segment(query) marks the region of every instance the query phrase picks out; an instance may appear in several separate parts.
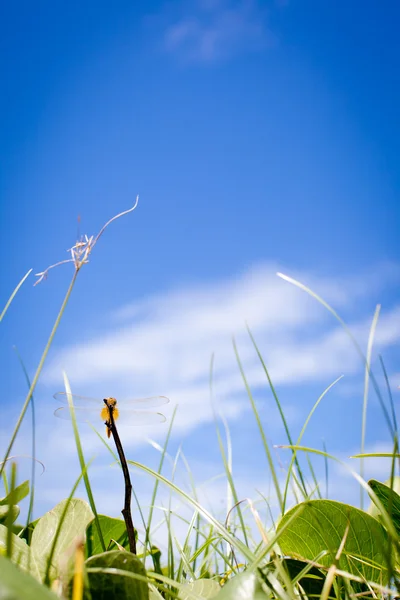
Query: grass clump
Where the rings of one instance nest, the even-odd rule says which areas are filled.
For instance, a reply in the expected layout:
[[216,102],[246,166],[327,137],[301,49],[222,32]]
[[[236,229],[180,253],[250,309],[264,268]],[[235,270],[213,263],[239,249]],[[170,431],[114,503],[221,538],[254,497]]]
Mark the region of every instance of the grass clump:
[[[32,381],[26,376],[29,389],[0,466],[5,492],[0,502],[0,598],[42,599],[69,598],[73,600],[158,600],[165,599],[272,600],[371,598],[388,598],[399,594],[400,518],[400,479],[395,476],[399,457],[396,416],[390,392],[388,406],[371,370],[371,352],[379,311],[374,315],[366,356],[340,316],[320,297],[300,283],[280,275],[312,296],[328,310],[346,331],[365,365],[365,387],[362,420],[361,452],[356,457],[360,462],[360,472],[350,471],[360,486],[361,508],[328,499],[328,462],[337,459],[323,450],[302,446],[302,440],[315,410],[340,377],[331,383],[317,399],[296,440],[292,436],[280,401],[259,348],[249,328],[248,332],[280,414],[287,442],[282,445],[291,455],[283,485],[276,469],[274,457],[235,342],[233,348],[268,463],[278,509],[274,514],[268,498],[260,494],[257,502],[239,496],[232,472],[232,444],[227,424],[222,420],[226,435],[225,442],[219,418],[215,415],[216,434],[224,467],[229,510],[223,522],[200,503],[188,463],[181,448],[173,460],[173,475],[169,478],[163,473],[173,422],[172,417],[157,471],[128,457],[117,446],[118,454],[103,440],[113,457],[123,468],[126,483],[124,510],[130,509],[130,478],[125,476],[128,466],[139,470],[152,479],[153,487],[150,509],[146,518],[141,508],[140,498],[136,498],[141,519],[140,526],[130,530],[129,522],[98,513],[89,478],[89,466],[84,457],[68,381],[65,376],[65,388],[69,401],[80,471],[70,496],[34,522],[30,521],[34,498],[34,469],[30,480],[17,485],[15,463],[8,478],[6,466],[12,462],[11,451],[26,413],[51,345],[80,271],[106,227],[110,222],[95,237],[81,239],[71,250],[71,261],[74,266],[74,274]],[[365,437],[369,383],[378,396],[394,451],[388,454],[365,454]],[[364,480],[364,461],[371,456],[389,456],[393,460],[389,481]],[[154,512],[161,485],[188,507],[190,516],[173,510],[171,503],[164,511],[162,521],[154,525]],[[179,464],[183,464],[191,482],[190,494],[175,483],[174,476]],[[323,456],[325,463],[326,482],[323,491],[315,474],[313,456]],[[167,551],[162,553],[156,542],[157,529],[162,526],[168,531]],[[28,523],[18,525],[19,503],[29,496]],[[179,519],[187,531],[180,542],[175,535],[171,515]],[[88,502],[73,497],[81,479],[85,484]],[[29,272],[14,290],[1,315],[1,321]],[[109,405],[109,428],[116,441],[113,408]],[[292,507],[288,506],[290,492],[299,499]],[[366,511],[363,504],[366,492],[372,502]],[[39,274],[39,282],[48,275],[47,269]],[[306,456],[307,470],[303,465],[302,454]],[[34,464],[36,460],[34,444],[32,450]],[[213,367],[210,373],[211,397]],[[32,429],[34,435],[35,423],[33,411]]]

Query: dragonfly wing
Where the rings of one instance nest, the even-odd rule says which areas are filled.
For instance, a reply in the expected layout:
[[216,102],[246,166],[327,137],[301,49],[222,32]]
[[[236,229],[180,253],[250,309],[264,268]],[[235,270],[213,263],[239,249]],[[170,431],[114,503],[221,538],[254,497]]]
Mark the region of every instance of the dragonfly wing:
[[140,411],[125,409],[118,406],[119,414],[117,425],[136,426],[141,426],[154,424],[161,423],[166,421],[166,417],[162,414],[157,412],[149,411]]
[[169,403],[169,398],[162,396],[155,396],[153,397],[143,398],[123,400],[119,403],[118,402],[118,406],[125,407],[125,406],[129,407],[137,407],[138,409],[147,408],[147,407],[152,408],[158,407]]
[[[103,404],[102,399],[83,396],[72,394],[71,395],[74,405],[89,406],[93,406],[93,404],[97,404],[101,408]],[[56,400],[68,405],[68,394],[65,392],[58,392],[53,396]]]
[[[75,407],[75,414],[77,422],[89,422],[97,424],[101,421],[101,405],[99,405],[99,408],[91,408]],[[56,417],[67,420],[71,420],[71,415],[69,407],[62,407],[57,409],[54,413]]]

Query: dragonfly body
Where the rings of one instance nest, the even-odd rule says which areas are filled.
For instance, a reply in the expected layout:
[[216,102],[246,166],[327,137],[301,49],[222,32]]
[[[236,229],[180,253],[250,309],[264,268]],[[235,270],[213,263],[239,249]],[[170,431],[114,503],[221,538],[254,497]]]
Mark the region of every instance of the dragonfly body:
[[[138,426],[164,422],[166,420],[164,415],[161,413],[139,409],[146,408],[152,408],[164,405],[168,403],[169,399],[163,396],[129,400],[118,403],[114,397],[110,397],[102,399],[96,398],[92,398],[70,394],[73,403],[76,421],[95,422],[101,419],[106,426],[107,438],[111,435],[111,426],[110,411],[112,411],[114,421],[119,420],[123,425],[134,426]],[[58,418],[71,420],[71,413],[69,407],[60,407],[54,413]],[[54,395],[54,398],[68,405],[68,395],[64,392],[59,392]]]

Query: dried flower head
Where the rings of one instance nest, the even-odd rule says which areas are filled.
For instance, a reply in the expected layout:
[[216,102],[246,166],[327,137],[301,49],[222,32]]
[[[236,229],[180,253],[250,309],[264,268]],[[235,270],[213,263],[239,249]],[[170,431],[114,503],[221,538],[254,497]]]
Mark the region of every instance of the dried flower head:
[[137,196],[134,204],[131,208],[116,215],[109,220],[101,229],[97,236],[88,237],[86,234],[80,238],[73,247],[68,250],[71,254],[71,258],[58,262],[50,266],[42,272],[35,274],[39,278],[34,285],[36,285],[47,278],[49,270],[62,264],[73,262],[77,273],[83,265],[89,262],[89,256],[97,242],[107,227],[115,220],[135,210],[138,204],[139,196]]

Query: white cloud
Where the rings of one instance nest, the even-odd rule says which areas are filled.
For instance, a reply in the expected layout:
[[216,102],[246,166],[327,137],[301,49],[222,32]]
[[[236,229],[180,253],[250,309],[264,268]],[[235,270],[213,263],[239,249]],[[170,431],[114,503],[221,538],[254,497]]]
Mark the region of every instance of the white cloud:
[[174,8],[174,14],[166,17],[167,23],[164,33],[164,45],[167,51],[179,55],[186,62],[209,63],[226,59],[241,52],[252,50],[258,50],[273,42],[274,38],[269,28],[267,20],[268,13],[263,5],[255,0],[198,0],[194,2],[175,3]]
[[[238,277],[196,288],[176,290],[118,309],[111,319],[112,327],[87,342],[60,349],[53,357],[44,373],[43,382],[48,386],[62,388],[62,369],[67,372],[74,392],[95,396],[114,395],[119,398],[161,394],[169,396],[172,405],[180,404],[174,431],[187,433],[202,424],[212,422],[213,416],[209,388],[210,357],[215,352],[215,393],[227,419],[238,419],[248,410],[249,405],[232,346],[231,335],[235,334],[241,359],[250,384],[254,389],[267,387],[266,378],[243,323],[247,320],[258,343],[275,385],[282,386],[318,382],[322,390],[342,373],[351,375],[362,369],[362,363],[347,335],[323,307],[303,292],[276,277],[274,264],[255,267]],[[360,285],[357,276],[351,282],[326,280],[299,274],[301,278],[338,308],[345,310],[368,289]],[[381,349],[400,340],[400,306],[382,312],[376,335],[377,344]],[[361,344],[365,348],[372,316],[366,316],[349,325]],[[296,407],[287,406],[288,415],[294,417]],[[153,431],[164,431],[157,426]]]

